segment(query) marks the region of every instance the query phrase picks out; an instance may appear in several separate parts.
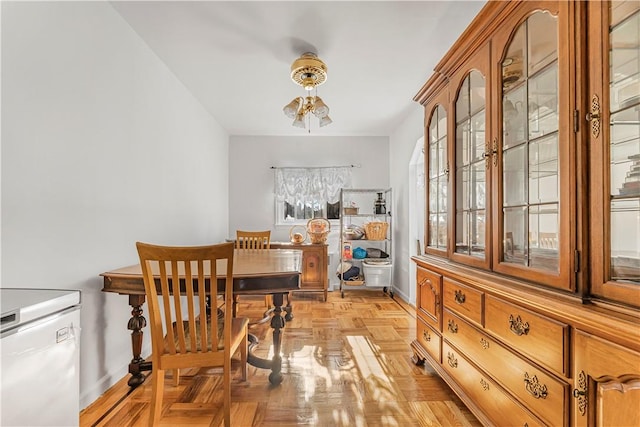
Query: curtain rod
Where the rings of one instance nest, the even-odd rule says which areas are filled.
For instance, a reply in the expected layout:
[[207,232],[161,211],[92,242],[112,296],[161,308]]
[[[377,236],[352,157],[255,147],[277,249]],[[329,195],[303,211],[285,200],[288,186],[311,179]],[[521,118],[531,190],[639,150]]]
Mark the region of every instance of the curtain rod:
[[349,164],[351,165],[333,166],[313,166],[301,167],[303,166],[297,167],[283,167],[271,166],[270,169],[315,169],[336,168],[359,168],[362,166],[359,164]]

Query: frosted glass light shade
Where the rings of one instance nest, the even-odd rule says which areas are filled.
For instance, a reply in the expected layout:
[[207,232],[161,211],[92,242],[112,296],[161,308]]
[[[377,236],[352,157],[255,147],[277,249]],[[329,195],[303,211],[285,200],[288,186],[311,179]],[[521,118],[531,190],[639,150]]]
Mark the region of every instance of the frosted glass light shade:
[[313,114],[317,116],[315,117],[322,118],[329,114],[329,107],[323,102],[321,98],[316,96],[315,98]]
[[283,112],[287,117],[292,118],[296,117],[297,114],[300,107],[301,98],[299,97],[293,100],[283,108]]
[[332,123],[332,119],[327,115],[324,115],[326,116],[320,118],[319,121],[319,126],[322,127],[323,127],[331,123]]

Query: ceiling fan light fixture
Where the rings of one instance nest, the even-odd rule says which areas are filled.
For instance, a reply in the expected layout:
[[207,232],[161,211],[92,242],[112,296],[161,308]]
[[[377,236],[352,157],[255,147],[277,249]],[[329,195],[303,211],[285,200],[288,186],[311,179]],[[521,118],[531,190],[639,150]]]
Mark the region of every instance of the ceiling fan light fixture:
[[[327,68],[325,63],[313,53],[307,52],[302,55],[293,62],[291,66],[291,79],[297,84],[301,86],[308,92],[316,88],[327,80]],[[319,119],[320,128],[329,124],[333,121],[328,117],[329,112],[329,108],[319,96],[313,96],[309,93],[305,98],[301,97],[296,98],[284,107],[283,111],[286,116],[294,119],[292,125],[296,127],[305,128],[305,118],[310,111]]]

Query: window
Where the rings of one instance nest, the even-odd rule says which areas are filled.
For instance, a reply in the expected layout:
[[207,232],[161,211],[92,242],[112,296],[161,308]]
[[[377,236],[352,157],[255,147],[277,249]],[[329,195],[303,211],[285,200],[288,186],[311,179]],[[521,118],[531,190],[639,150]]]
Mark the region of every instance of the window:
[[351,184],[351,167],[320,167],[316,168],[275,168],[275,199],[276,225],[285,224],[306,223],[309,219],[316,218],[339,219],[340,215],[339,193],[341,188],[349,188]]

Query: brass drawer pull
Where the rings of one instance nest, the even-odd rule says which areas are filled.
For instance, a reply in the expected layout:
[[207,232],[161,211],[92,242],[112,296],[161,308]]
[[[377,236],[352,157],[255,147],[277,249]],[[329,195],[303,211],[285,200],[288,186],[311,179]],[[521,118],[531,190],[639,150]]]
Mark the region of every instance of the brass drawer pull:
[[427,331],[423,331],[423,339],[428,342],[430,342],[431,338],[429,332]]
[[448,330],[452,333],[457,333],[458,331],[458,326],[452,319],[448,320]]
[[455,292],[455,296],[454,298],[456,303],[460,304],[464,304],[466,299],[466,297],[464,293],[460,290],[456,290]]
[[482,378],[481,377],[480,383],[483,389],[483,390],[488,391],[490,386],[489,387],[489,383]]
[[513,315],[510,315],[509,319],[510,329],[513,333],[519,336],[527,335],[530,327],[528,322],[523,322],[519,314],[515,319]]
[[452,352],[448,352],[447,357],[447,361],[450,367],[455,368],[457,368],[458,364],[457,358],[455,358],[455,356]]
[[482,348],[486,350],[487,349],[489,348],[490,344],[488,341],[483,338],[481,338],[480,341]]
[[539,383],[536,375],[530,378],[529,373],[525,372],[524,379],[525,385],[525,389],[533,396],[537,399],[546,399],[548,392],[547,386]]

